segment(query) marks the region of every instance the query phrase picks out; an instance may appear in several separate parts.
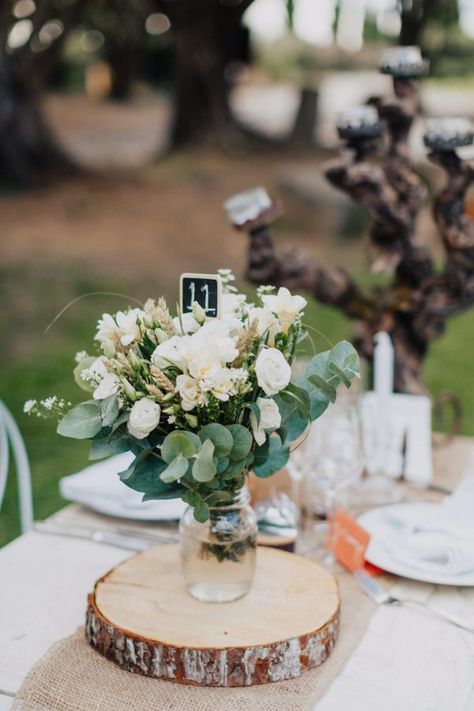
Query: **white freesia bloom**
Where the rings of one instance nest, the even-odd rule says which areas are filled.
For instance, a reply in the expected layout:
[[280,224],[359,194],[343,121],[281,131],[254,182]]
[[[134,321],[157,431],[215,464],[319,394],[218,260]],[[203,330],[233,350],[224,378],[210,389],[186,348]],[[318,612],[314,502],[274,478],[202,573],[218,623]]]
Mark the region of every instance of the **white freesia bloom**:
[[160,406],[155,402],[148,398],[144,398],[135,402],[130,411],[130,415],[127,424],[128,432],[134,437],[138,439],[143,439],[155,429],[160,422],[161,410]]
[[194,317],[192,313],[186,313],[182,314],[180,318],[176,317],[173,320],[174,325],[178,332],[184,335],[195,333],[200,327],[199,323]]
[[193,410],[197,405],[204,404],[205,398],[201,392],[198,381],[190,376],[182,374],[178,376],[176,380],[176,388],[181,398],[181,405],[186,412]]
[[185,346],[189,337],[173,336],[157,346],[151,357],[151,362],[160,369],[165,369],[171,366],[175,366],[183,371],[187,371],[187,363],[185,351]]
[[121,385],[119,378],[115,374],[111,373],[106,373],[104,377],[101,380],[98,386],[94,391],[93,398],[97,400],[101,400],[119,392]]
[[266,430],[275,431],[281,424],[281,415],[278,407],[274,400],[270,398],[257,398],[256,404],[258,405],[260,412],[260,419],[257,423],[257,418],[254,412],[251,412],[250,417],[250,422],[253,432],[254,438],[258,445],[263,445],[266,439]]
[[145,314],[139,309],[132,309],[126,313],[119,311],[116,315],[116,320],[119,331],[119,338],[122,345],[127,346],[133,342],[140,339],[140,329],[139,324]]
[[139,309],[135,308],[125,312],[120,311],[115,314],[115,318],[109,314],[104,314],[98,323],[98,328],[95,339],[101,342],[102,345],[109,347],[114,344],[120,342],[122,346],[128,346],[133,342],[139,340],[141,336],[139,323],[145,318],[146,314]]
[[249,316],[249,323],[256,322],[257,324],[257,334],[260,338],[268,336],[268,341],[269,345],[274,345],[275,337],[282,329],[280,322],[276,315],[268,308],[256,307],[251,309]]
[[291,375],[291,368],[281,352],[277,349],[273,348],[266,348],[261,351],[258,356],[256,361],[255,368],[258,384],[268,396],[275,395],[286,387],[290,381]]
[[294,320],[305,307],[307,303],[306,299],[298,295],[293,296],[289,290],[284,287],[280,287],[276,295],[262,295],[262,303],[278,317],[285,334]]

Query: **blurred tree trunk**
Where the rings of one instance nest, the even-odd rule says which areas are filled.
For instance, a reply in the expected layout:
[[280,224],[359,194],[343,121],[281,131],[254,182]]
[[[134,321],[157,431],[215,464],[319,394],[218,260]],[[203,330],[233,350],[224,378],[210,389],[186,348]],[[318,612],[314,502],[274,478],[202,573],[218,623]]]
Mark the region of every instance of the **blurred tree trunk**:
[[[23,186],[39,184],[51,179],[73,173],[76,169],[73,163],[56,141],[44,117],[41,105],[41,93],[47,77],[59,55],[67,32],[75,24],[87,0],[80,0],[64,6],[63,13],[59,12],[55,3],[44,1],[32,17],[33,29],[30,41],[18,49],[9,50],[7,46],[8,33],[12,25],[11,4],[0,6],[0,173],[2,181]],[[51,18],[60,18],[64,26],[64,33],[41,52],[32,53],[30,42],[36,38],[41,27]]]
[[111,72],[111,86],[108,98],[119,101],[127,101],[131,95],[134,81],[143,55],[143,49],[146,38],[145,21],[147,16],[151,11],[152,4],[147,0],[104,0],[100,3],[96,1],[92,6],[92,18],[94,27],[102,32],[105,37],[105,58],[109,65]]
[[417,45],[424,49],[423,44],[423,33],[426,26],[430,21],[435,21],[440,25],[446,27],[458,21],[458,13],[457,0],[399,0],[399,5],[401,18],[400,45],[410,46]]
[[227,144],[235,141],[240,133],[229,106],[229,94],[231,83],[226,70],[232,61],[244,60],[248,51],[248,35],[242,25],[242,16],[253,0],[228,0],[224,3],[217,0],[173,0],[172,2],[158,1],[158,8],[169,16],[174,42],[175,70],[175,112],[172,130],[171,143],[175,147],[199,143],[209,139],[215,144]]
[[0,173],[3,181],[20,185],[32,185],[56,176],[70,174],[73,170],[73,164],[56,142],[43,116],[40,98],[40,91],[30,70],[6,55],[2,47],[0,51]]

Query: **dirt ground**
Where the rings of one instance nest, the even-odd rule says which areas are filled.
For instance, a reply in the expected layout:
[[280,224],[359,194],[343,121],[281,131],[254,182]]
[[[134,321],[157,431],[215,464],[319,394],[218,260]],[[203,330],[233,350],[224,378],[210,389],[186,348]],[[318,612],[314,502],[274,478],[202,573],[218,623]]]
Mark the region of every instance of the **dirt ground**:
[[[53,97],[47,106],[51,122],[74,157],[91,171],[71,181],[37,191],[0,196],[0,215],[2,227],[2,258],[4,266],[23,260],[80,260],[98,272],[155,274],[166,280],[174,278],[184,269],[209,270],[221,265],[230,265],[240,272],[244,263],[245,239],[230,229],[221,205],[225,198],[237,191],[262,184],[285,201],[286,213],[275,228],[278,238],[286,243],[307,245],[314,251],[333,251],[327,235],[336,233],[341,217],[332,207],[347,203],[319,177],[321,154],[295,155],[280,152],[232,156],[195,152],[154,159],[167,125],[167,107],[161,102],[141,101],[134,105],[124,107],[98,103],[78,98]],[[353,257],[344,250],[343,261],[353,262]],[[112,161],[125,167],[111,169]],[[360,244],[348,250],[360,252]],[[309,197],[305,194],[306,182],[309,186]],[[133,153],[135,166],[129,159]]]

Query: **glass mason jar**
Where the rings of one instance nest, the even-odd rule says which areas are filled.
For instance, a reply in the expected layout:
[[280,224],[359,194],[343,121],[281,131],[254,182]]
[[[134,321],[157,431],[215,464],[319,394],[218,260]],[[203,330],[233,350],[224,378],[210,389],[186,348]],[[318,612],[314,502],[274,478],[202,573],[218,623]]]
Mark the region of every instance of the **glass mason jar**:
[[183,573],[188,591],[193,597],[206,602],[228,602],[244,596],[250,589],[255,572],[257,537],[257,523],[255,514],[249,503],[249,495],[246,485],[235,494],[231,503],[210,508],[210,519],[204,523],[200,523],[195,520],[192,507],[188,507],[183,513],[180,524],[180,542]]

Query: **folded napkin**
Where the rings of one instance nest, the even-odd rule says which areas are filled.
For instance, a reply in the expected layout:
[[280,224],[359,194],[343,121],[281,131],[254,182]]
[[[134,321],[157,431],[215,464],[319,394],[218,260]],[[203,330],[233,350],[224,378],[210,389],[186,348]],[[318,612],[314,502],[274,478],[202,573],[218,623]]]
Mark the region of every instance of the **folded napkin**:
[[456,575],[474,570],[474,474],[465,477],[455,492],[439,504],[415,503],[405,506],[387,507],[384,519],[387,528],[381,541],[394,559],[419,570]]
[[125,470],[133,460],[134,456],[132,452],[126,452],[95,463],[72,475],[64,477],[60,480],[59,486],[61,495],[68,500],[77,502],[103,513],[127,518],[170,519],[179,519],[186,505],[179,499],[165,500],[157,500],[142,502],[143,493],[131,489],[121,482],[118,473]]
[[474,570],[474,538],[470,540],[451,536],[445,533],[431,532],[427,533],[418,532],[410,534],[400,534],[393,537],[387,537],[383,542],[393,559],[410,566],[419,571],[456,575],[466,573]]

